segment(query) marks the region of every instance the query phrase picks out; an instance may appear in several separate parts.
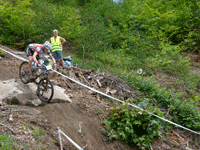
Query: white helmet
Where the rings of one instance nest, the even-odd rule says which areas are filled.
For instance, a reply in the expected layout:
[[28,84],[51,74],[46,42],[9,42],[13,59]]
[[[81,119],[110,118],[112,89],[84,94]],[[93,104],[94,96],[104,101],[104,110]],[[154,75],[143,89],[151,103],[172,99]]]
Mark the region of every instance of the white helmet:
[[43,45],[46,49],[51,50],[51,45],[47,40]]

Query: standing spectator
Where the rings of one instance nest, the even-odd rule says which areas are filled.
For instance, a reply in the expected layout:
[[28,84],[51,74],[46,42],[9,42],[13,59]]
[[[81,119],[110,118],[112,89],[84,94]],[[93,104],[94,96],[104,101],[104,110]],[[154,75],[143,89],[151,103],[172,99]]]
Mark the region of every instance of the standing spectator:
[[58,30],[53,30],[53,32],[54,36],[49,39],[50,44],[51,42],[52,49],[51,47],[53,57],[55,58],[57,66],[57,70],[59,73],[59,68],[60,60],[63,68],[64,70],[65,68],[62,52],[62,46],[66,41],[65,39],[59,36],[58,35]]

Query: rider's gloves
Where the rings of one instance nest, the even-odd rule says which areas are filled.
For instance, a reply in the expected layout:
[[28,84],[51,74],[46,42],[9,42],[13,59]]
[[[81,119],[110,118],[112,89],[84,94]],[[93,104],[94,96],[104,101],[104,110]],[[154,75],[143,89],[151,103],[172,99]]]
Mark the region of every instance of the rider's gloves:
[[38,63],[37,66],[40,67],[41,67],[41,64]]

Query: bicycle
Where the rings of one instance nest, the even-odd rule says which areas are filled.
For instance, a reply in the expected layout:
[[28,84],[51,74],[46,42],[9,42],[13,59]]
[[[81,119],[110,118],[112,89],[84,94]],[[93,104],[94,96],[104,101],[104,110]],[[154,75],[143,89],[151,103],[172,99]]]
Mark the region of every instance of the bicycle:
[[[48,78],[49,72],[54,68],[51,65],[47,66],[46,67],[43,63],[39,68],[34,61],[32,64],[32,71],[33,73],[35,69],[41,70],[40,74],[35,77],[34,79],[30,79],[29,67],[28,66],[28,61],[23,61],[19,68],[19,75],[21,80],[24,84],[28,84],[30,82],[36,82],[34,83],[38,84],[37,93],[37,95],[41,101],[46,102],[50,102],[53,97],[54,93],[54,90],[53,85],[49,79]],[[38,83],[34,80],[41,76],[43,76]]]

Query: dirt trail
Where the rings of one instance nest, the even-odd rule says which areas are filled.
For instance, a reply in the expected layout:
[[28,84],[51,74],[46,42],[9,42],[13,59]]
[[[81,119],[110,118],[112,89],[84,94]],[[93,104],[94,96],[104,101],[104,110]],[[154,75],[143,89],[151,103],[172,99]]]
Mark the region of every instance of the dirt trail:
[[[24,106],[18,105],[13,108],[6,109],[7,113],[10,109],[17,112],[13,112],[13,121],[9,121],[9,116],[5,115],[0,117],[1,119],[1,123],[9,126],[16,134],[12,134],[9,130],[5,130],[5,127],[0,126],[0,134],[10,133],[11,137],[16,141],[16,143],[21,149],[26,148],[40,149],[42,147],[54,150],[59,149],[57,127],[58,127],[71,138],[79,145],[83,148],[85,145],[85,150],[93,150],[124,149],[128,150],[133,148],[128,146],[123,142],[115,141],[111,142],[106,136],[102,134],[101,130],[103,117],[109,112],[109,105],[107,100],[102,98],[101,102],[97,99],[96,95],[90,94],[88,90],[73,84],[73,89],[68,88],[65,86],[68,94],[73,95],[71,99],[73,103],[50,103],[40,107]],[[0,79],[1,81],[15,78],[18,79],[18,69],[21,61],[9,55],[2,59],[4,60],[0,60]],[[63,144],[65,149],[77,149],[68,141],[63,136]],[[58,81],[62,77],[52,75],[51,78]],[[42,133],[36,138],[34,131],[37,130]],[[5,110],[0,110],[0,115],[2,111],[5,112]],[[81,132],[79,132],[81,126]],[[26,56],[20,55],[24,57]],[[27,110],[29,111],[22,111]]]

